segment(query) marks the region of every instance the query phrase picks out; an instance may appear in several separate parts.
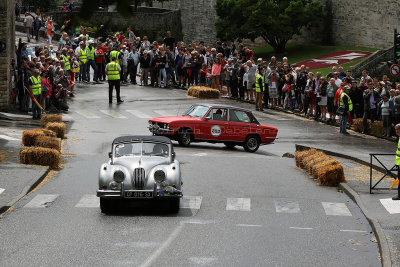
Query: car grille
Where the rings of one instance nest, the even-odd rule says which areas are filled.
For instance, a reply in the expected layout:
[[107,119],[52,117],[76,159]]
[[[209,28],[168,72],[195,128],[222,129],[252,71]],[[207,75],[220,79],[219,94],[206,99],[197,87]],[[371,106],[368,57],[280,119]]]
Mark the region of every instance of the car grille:
[[144,189],[145,183],[145,170],[142,168],[135,168],[133,175],[133,181],[135,189],[140,189],[138,190]]

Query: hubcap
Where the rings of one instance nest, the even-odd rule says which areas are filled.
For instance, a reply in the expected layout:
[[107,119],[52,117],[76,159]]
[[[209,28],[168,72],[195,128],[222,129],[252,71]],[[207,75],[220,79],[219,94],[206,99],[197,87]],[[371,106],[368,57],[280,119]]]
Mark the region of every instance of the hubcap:
[[184,133],[182,137],[182,140],[184,144],[188,144],[190,141],[190,136],[186,133]]
[[257,147],[257,140],[254,138],[250,138],[247,143],[249,149],[253,150],[254,149]]

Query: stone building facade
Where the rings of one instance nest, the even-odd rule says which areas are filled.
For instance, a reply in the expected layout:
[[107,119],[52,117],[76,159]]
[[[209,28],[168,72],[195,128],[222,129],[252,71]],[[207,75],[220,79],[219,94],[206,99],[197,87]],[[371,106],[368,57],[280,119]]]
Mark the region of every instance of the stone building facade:
[[[15,6],[15,0],[1,0],[0,3],[0,110],[8,110],[10,101],[10,97],[11,79],[10,71],[11,59],[14,58],[15,50],[15,14],[14,10]],[[5,51],[3,49],[5,45]]]

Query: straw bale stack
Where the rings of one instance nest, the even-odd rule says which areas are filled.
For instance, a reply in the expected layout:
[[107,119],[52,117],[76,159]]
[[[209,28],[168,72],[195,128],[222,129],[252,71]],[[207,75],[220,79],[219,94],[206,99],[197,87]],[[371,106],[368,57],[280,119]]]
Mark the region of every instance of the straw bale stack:
[[20,162],[24,164],[32,164],[37,165],[48,166],[52,168],[52,169],[56,169],[60,167],[61,159],[61,154],[58,150],[49,148],[35,147],[30,147],[28,148],[22,148],[20,151]]
[[65,136],[66,131],[66,127],[65,123],[49,122],[48,124],[47,122],[46,129],[49,130],[50,130],[56,133],[57,137],[63,139]]
[[35,141],[38,136],[45,136],[56,137],[56,133],[50,130],[40,129],[34,129],[32,130],[26,130],[23,132],[22,139],[22,145],[27,146],[33,146],[35,145]]
[[39,147],[56,149],[56,150],[60,151],[60,143],[59,139],[55,137],[43,136],[37,136],[35,140],[35,146]]
[[211,99],[218,98],[220,97],[220,93],[219,90],[203,86],[192,86],[190,87],[189,88],[187,94],[189,96],[205,99]]
[[43,114],[41,118],[41,123],[42,127],[46,127],[47,123],[54,122],[62,123],[62,116],[58,114]]

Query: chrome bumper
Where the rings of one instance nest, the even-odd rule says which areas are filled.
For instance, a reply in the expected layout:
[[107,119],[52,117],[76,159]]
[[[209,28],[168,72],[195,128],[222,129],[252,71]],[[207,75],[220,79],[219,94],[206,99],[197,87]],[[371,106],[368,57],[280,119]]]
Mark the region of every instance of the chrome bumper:
[[149,125],[148,128],[151,133],[156,134],[162,134],[173,133],[174,131],[170,129],[162,128],[161,128],[157,125]]
[[[145,192],[149,192],[149,190],[124,190],[124,188],[122,185],[121,190],[103,190],[99,189],[96,193],[97,197],[110,198],[117,198],[136,199],[133,197],[125,197],[125,192],[139,192],[137,191]],[[145,199],[166,198],[172,198],[176,197],[181,198],[183,195],[182,191],[174,188],[175,189],[167,188],[161,189],[157,189],[155,185],[154,190],[152,190],[153,194],[153,197],[143,198],[135,198],[138,199]]]

